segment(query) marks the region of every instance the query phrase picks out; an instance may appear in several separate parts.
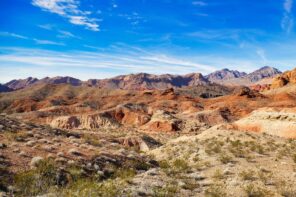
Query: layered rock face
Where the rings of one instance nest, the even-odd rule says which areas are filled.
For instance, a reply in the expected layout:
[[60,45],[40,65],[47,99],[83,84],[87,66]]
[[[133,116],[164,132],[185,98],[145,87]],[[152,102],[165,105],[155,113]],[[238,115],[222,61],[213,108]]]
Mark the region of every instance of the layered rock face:
[[276,135],[282,137],[292,138],[296,138],[296,115],[295,110],[288,109],[284,109],[278,110],[267,108],[262,108],[264,109],[257,110],[253,112],[247,117],[235,122],[235,126],[236,126],[238,130],[242,130],[246,131],[257,132],[267,133],[272,135]]

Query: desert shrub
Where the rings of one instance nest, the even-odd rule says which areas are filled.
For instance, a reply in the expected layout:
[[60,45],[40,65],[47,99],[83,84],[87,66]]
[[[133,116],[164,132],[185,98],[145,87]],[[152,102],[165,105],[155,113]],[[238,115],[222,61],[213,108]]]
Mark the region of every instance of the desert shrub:
[[230,141],[230,144],[234,147],[238,147],[242,146],[242,144],[240,140],[236,140],[234,141]]
[[165,169],[169,169],[170,167],[170,165],[168,161],[164,160],[160,161],[159,164],[160,168]]
[[94,136],[90,134],[85,133],[84,135],[83,133],[83,138],[85,142],[86,143],[91,145],[94,146],[100,147],[101,145],[100,141]]
[[206,189],[205,194],[206,197],[222,197],[227,196],[227,194],[225,190],[226,190],[225,187],[225,185],[221,184],[214,184],[212,185],[208,188]]
[[12,182],[11,178],[12,176],[10,172],[9,172],[7,167],[5,166],[6,164],[2,165],[0,165],[0,191],[5,191],[5,192],[9,189],[7,189],[8,187]]
[[239,176],[244,180],[255,180],[254,173],[255,175],[255,172],[251,170],[245,170],[241,172],[240,171]]
[[126,169],[128,168],[120,168],[116,170],[112,177],[115,178],[120,178],[124,180],[127,180],[135,176],[136,174],[136,173],[135,169],[130,168]]
[[80,197],[84,196],[93,197],[110,197],[119,196],[121,192],[124,188],[125,183],[121,181],[117,180],[112,180],[112,179],[99,183],[95,181],[87,179],[81,179],[77,181],[70,185],[66,188],[59,189],[56,193],[59,193],[59,196],[68,197]]
[[270,173],[265,172],[261,171],[260,170],[257,174],[259,179],[265,184],[270,180],[272,179],[272,174]]
[[223,172],[219,169],[215,170],[215,171],[213,175],[213,178],[216,179],[218,179],[219,180],[224,178]]
[[292,157],[293,160],[296,164],[296,155],[295,153]]
[[292,184],[294,183],[288,183],[285,181],[280,181],[277,185],[277,189],[279,193],[280,194],[285,197],[295,197],[296,195],[296,189],[294,185]]
[[251,145],[250,149],[255,152],[259,153],[260,154],[264,154],[265,150],[263,146],[261,144],[253,142]]
[[47,160],[49,161],[43,161],[39,163],[36,169],[35,169],[20,173],[15,176],[15,184],[17,188],[21,193],[20,194],[24,196],[35,196],[39,194],[43,194],[48,192],[57,182],[56,177],[57,167],[52,163],[54,162]]
[[232,162],[232,159],[234,159],[230,156],[224,153],[222,153],[219,158],[220,161],[224,164],[226,164]]
[[176,159],[175,161],[174,159],[173,165],[176,170],[181,171],[185,171],[189,169],[189,165],[188,164],[184,159]]
[[248,184],[248,185],[244,187],[244,191],[246,192],[248,197],[268,197],[272,196],[271,192],[268,190],[264,188],[257,186],[254,184]]
[[177,193],[179,189],[179,188],[175,186],[177,185],[169,184],[165,185],[164,187],[160,188],[155,188],[153,191],[153,196],[156,197],[169,197],[176,196]]
[[217,153],[221,153],[223,145],[224,145],[224,142],[217,141],[214,137],[211,142],[207,142],[206,140],[206,144],[207,143],[205,147],[205,152],[209,155],[216,153],[217,155]]

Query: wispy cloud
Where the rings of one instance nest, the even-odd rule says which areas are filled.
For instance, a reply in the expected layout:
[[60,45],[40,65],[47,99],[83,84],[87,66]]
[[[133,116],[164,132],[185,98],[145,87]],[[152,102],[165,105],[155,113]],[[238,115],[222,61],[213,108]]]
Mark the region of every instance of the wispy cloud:
[[[166,73],[177,74],[185,74],[195,72],[209,73],[215,70],[214,66],[199,63],[194,61],[186,60],[183,58],[170,55],[161,55],[158,53],[144,51],[141,49],[131,47],[125,50],[119,49],[116,51],[113,50],[109,51],[101,51],[87,52],[83,51],[61,52],[57,52],[45,50],[14,48],[6,48],[7,54],[0,54],[0,65],[14,65],[14,67],[21,65],[21,67],[34,67],[38,68],[43,67],[47,70],[55,70],[58,68],[64,69],[60,73],[60,75],[68,75],[73,70],[81,70],[74,76],[81,78],[83,78],[76,75],[87,76],[87,73],[97,72],[95,73],[104,72],[108,72],[110,76],[125,74],[144,72],[155,74],[162,74]],[[46,76],[45,72],[35,77]],[[15,74],[11,72],[11,78],[16,78]],[[87,77],[90,78],[94,76],[90,75]]]
[[80,37],[75,35],[72,33],[68,31],[59,30],[58,33],[59,31],[59,35],[57,35],[57,37],[62,38],[71,38],[82,39]]
[[284,31],[289,34],[293,28],[294,24],[294,18],[292,12],[293,4],[293,0],[284,0],[283,7],[284,11],[283,16],[281,23],[281,26]]
[[263,64],[266,64],[267,62],[266,54],[265,50],[261,49],[257,49],[256,54],[257,52],[257,54],[260,58],[262,60]]
[[45,40],[33,39],[37,44],[44,45],[57,45],[64,46],[64,43],[56,42],[48,40]]
[[249,38],[253,36],[261,36],[266,34],[262,31],[257,29],[229,29],[225,28],[227,29],[206,29],[199,31],[188,33],[187,32],[187,36],[193,37],[206,40],[236,40],[247,37]]
[[192,4],[196,6],[204,6],[208,5],[206,2],[202,1],[193,1]]
[[56,31],[58,33],[57,36],[59,38],[72,38],[81,39],[81,37],[77,36],[72,33],[68,31],[61,30],[55,27],[55,25],[49,24],[46,24],[42,25],[38,25],[38,27],[39,27],[46,30],[52,31]]
[[142,22],[145,22],[146,21],[143,17],[138,14],[140,13],[134,12],[130,14],[120,14],[117,16],[124,18],[129,21],[131,25],[135,26]]
[[28,39],[28,37],[21,35],[9,32],[0,32],[0,36],[11,37],[17,38],[20,39]]
[[99,24],[97,23],[99,20],[95,18],[89,16],[93,13],[89,11],[84,11],[79,9],[80,2],[77,0],[32,0],[32,5],[39,7],[43,10],[46,11],[57,14],[68,19],[70,23],[77,25],[83,26],[90,30],[95,31],[99,31]]
[[54,27],[54,25],[50,24],[44,24],[42,25],[38,25],[38,27],[39,27],[46,30],[52,30]]

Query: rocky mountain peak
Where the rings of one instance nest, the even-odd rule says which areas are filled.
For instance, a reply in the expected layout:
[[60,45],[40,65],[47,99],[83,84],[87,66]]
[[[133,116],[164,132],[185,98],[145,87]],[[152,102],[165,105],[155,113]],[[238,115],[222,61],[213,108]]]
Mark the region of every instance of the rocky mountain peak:
[[25,79],[23,79],[13,80],[5,84],[4,85],[11,89],[15,90],[24,88],[24,87],[28,86],[37,82],[38,80],[37,78],[29,77]]
[[228,68],[224,68],[224,69],[217,71],[213,72],[206,76],[207,79],[212,82],[218,82],[220,81],[233,79],[242,77],[246,75],[248,75],[244,72],[240,72],[236,70],[229,70]]
[[282,73],[281,71],[275,68],[269,66],[265,66],[251,73],[246,76],[251,82],[256,82],[264,78],[275,77],[277,75]]

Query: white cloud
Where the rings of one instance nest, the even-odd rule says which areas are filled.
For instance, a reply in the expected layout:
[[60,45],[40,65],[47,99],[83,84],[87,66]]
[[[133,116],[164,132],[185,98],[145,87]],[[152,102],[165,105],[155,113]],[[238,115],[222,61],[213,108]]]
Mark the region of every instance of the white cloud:
[[99,25],[95,22],[99,20],[97,19],[89,18],[86,16],[69,16],[69,19],[72,24],[86,26],[88,30],[89,29],[93,31],[99,31]]
[[293,0],[284,0],[283,7],[284,11],[283,16],[281,23],[281,26],[284,31],[289,34],[293,28],[294,24],[294,18],[292,12],[293,4]]
[[37,44],[44,45],[58,45],[63,46],[64,44],[65,43],[56,42],[48,40],[45,40],[33,39]]
[[28,37],[21,35],[9,32],[0,32],[0,36],[11,37],[17,38],[20,39],[28,39]]
[[81,3],[77,0],[32,0],[32,5],[39,7],[43,10],[46,11],[57,14],[68,19],[70,23],[83,26],[90,30],[95,31],[99,31],[99,24],[97,24],[98,19],[92,18],[88,15],[93,14],[89,11],[83,11],[79,9],[79,4]]

